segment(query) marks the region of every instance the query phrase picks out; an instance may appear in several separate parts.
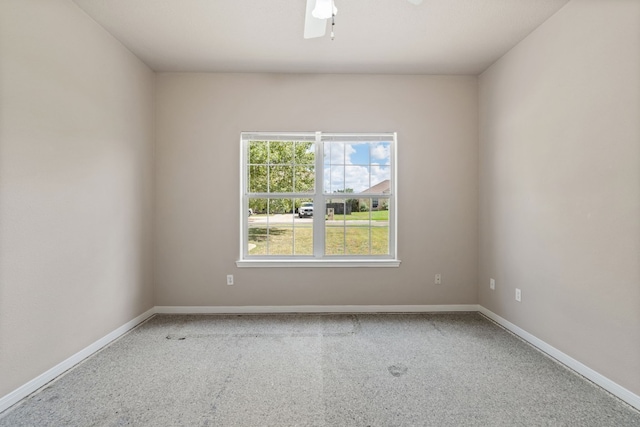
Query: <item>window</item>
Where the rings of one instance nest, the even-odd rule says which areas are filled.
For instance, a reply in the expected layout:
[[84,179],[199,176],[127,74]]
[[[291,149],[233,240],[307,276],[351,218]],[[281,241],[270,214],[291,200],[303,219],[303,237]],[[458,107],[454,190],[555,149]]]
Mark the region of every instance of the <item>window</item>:
[[242,157],[241,194],[241,252],[238,266],[397,266],[395,231],[395,161],[396,137],[394,133],[371,134],[297,133],[247,133],[241,135]]

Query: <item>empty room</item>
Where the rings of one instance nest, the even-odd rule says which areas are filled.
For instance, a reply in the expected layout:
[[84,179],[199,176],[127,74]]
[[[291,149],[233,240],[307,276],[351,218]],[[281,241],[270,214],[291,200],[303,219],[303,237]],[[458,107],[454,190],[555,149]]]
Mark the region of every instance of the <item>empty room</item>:
[[640,426],[640,0],[0,0],[0,426],[308,426]]

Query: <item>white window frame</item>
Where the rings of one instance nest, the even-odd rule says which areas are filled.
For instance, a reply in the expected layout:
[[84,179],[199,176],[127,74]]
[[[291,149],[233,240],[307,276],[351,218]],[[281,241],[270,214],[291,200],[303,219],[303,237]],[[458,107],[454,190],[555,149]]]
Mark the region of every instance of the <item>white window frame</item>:
[[[397,267],[401,264],[397,256],[397,136],[396,132],[382,133],[331,133],[319,132],[242,132],[240,138],[240,253],[236,265],[240,267]],[[248,255],[248,224],[247,217],[250,197],[280,197],[313,199],[314,207],[325,206],[327,199],[350,199],[360,195],[364,198],[389,199],[389,254],[383,255],[324,255],[325,233],[324,212],[319,215],[313,215],[313,255]],[[294,140],[315,141],[315,190],[313,194],[298,193],[282,194],[281,193],[250,195],[247,182],[249,162],[248,155],[249,140]],[[324,143],[332,141],[378,141],[391,142],[390,157],[390,193],[361,193],[333,194],[324,192]]]

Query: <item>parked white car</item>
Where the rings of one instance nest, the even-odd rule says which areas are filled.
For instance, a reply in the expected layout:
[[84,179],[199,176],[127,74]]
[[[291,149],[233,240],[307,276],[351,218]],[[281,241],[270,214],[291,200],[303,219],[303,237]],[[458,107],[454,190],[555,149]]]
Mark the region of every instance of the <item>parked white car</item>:
[[313,216],[313,204],[314,203],[306,202],[301,204],[301,205],[298,209],[298,217],[300,218],[309,217]]

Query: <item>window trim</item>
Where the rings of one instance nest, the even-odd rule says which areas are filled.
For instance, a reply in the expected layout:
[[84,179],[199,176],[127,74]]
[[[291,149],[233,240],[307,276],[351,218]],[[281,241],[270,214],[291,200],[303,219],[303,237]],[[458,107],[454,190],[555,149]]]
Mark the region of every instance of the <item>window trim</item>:
[[348,267],[400,267],[401,261],[397,259],[384,259],[378,260],[370,259],[366,260],[360,259],[319,259],[315,258],[311,259],[302,259],[298,260],[292,259],[277,259],[263,259],[237,260],[236,265],[241,268],[248,267],[288,267],[329,267],[333,268]]
[[[316,131],[317,132],[240,132],[240,253],[236,263],[237,267],[399,267],[401,262],[397,256],[397,132],[371,133],[332,133]],[[353,196],[325,193],[324,184],[324,143],[336,139],[359,140],[370,142],[374,137],[391,141],[390,158],[390,194],[370,194],[354,193],[369,198],[384,198],[389,200],[389,255],[324,255],[325,227],[318,225],[314,214],[313,241],[313,255],[276,255],[254,256],[248,255],[248,228],[247,213],[249,208],[248,175],[249,161],[248,142],[253,138],[264,138],[273,137],[282,140],[300,140],[311,141],[314,135],[316,177],[313,194],[309,194],[306,198],[313,199],[314,206],[324,206],[328,199],[352,198]],[[298,193],[284,194],[273,193],[272,196],[281,197],[301,198]]]

